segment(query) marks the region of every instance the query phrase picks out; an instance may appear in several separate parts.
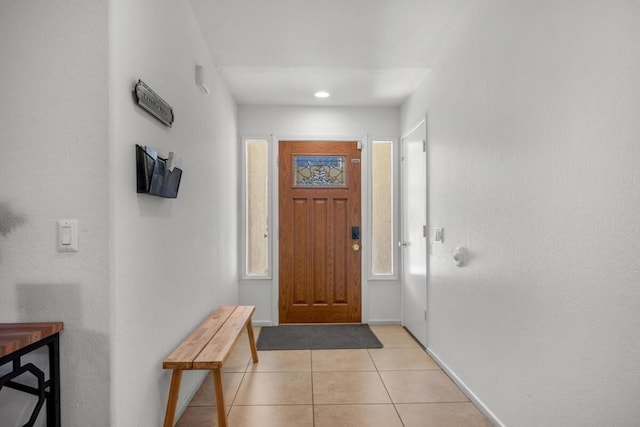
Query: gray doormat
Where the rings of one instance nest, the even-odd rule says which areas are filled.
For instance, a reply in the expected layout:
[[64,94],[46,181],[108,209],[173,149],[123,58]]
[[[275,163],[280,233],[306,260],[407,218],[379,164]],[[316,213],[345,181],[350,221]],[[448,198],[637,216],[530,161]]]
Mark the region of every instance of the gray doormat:
[[366,324],[346,324],[344,325],[283,325],[272,327],[262,327],[257,342],[257,350],[291,350],[314,349],[347,349],[380,348],[384,347]]

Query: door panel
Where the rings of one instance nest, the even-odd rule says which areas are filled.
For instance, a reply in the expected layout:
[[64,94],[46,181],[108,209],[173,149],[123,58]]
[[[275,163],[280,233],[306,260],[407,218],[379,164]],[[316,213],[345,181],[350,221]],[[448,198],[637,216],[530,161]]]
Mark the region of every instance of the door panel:
[[[360,226],[360,153],[355,142],[321,142],[287,141],[279,144],[279,227],[280,231],[279,248],[279,323],[314,323],[361,322],[361,275],[360,236],[352,240],[351,227]],[[329,161],[323,165],[320,155],[335,160],[335,166]]]
[[406,328],[425,346],[427,337],[426,309],[427,305],[427,239],[424,233],[427,223],[427,172],[426,147],[423,141],[426,137],[426,124],[423,124],[402,141],[402,195],[401,199],[402,223],[403,294],[404,322]]

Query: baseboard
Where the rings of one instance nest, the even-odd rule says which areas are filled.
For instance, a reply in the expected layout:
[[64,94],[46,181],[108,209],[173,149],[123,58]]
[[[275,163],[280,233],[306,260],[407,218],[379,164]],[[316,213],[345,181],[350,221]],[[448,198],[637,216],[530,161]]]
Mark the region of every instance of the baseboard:
[[273,326],[273,322],[269,320],[252,320],[252,326],[257,327],[268,327]]
[[[370,320],[366,322],[368,324],[372,326],[397,326],[401,325],[401,321],[396,319],[377,319],[375,320]],[[274,326],[274,322],[269,320],[252,320],[252,325],[255,327],[267,327]]]
[[430,356],[454,382],[469,399],[492,424],[494,427],[505,427],[504,425],[495,415],[467,386],[431,349],[427,348],[426,351]]
[[401,325],[401,321],[400,320],[392,319],[371,319],[365,322],[371,326],[396,326]]

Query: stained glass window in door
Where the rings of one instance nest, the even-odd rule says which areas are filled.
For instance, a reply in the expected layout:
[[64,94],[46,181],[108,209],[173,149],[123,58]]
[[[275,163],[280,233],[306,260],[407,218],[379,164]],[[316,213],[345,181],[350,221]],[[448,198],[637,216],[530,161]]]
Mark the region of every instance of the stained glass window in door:
[[306,155],[302,156],[294,156],[294,186],[343,187],[347,185],[346,168],[346,160],[345,156]]

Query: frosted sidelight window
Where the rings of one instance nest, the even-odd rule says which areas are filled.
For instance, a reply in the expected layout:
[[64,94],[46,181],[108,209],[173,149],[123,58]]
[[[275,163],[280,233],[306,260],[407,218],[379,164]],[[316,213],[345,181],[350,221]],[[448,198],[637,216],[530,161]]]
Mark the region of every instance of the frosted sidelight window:
[[393,275],[394,253],[393,238],[393,141],[372,141],[372,170],[371,174],[372,180],[371,184],[372,192],[372,210],[371,214],[372,222],[372,275]]
[[246,276],[269,276],[269,238],[268,215],[269,205],[268,176],[269,172],[268,161],[269,143],[265,140],[246,140],[246,162],[245,166],[246,198]]

